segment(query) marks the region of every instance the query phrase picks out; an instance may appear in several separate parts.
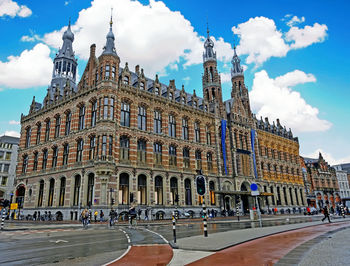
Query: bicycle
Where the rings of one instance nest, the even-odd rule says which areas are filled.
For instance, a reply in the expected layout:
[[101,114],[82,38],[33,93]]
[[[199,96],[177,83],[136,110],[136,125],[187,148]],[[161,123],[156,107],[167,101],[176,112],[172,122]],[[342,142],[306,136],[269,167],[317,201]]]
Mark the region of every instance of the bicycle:
[[137,222],[136,215],[129,215],[129,228],[134,227],[134,229],[137,225]]
[[83,224],[83,229],[87,229],[88,227],[88,219],[87,218],[83,218],[82,222]]

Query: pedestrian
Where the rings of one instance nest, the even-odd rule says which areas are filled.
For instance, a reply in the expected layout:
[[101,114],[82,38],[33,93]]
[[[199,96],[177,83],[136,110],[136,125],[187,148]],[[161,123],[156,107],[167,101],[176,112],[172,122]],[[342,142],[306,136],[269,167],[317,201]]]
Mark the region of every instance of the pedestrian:
[[329,223],[331,223],[329,214],[327,206],[326,205],[323,209],[324,219],[323,217],[322,222],[327,218],[328,218]]
[[51,221],[52,219],[52,215],[50,210],[48,213],[48,220]]
[[33,215],[33,220],[36,221],[37,217],[37,211],[35,211]]
[[149,211],[146,207],[145,213],[145,217],[144,220],[146,221],[147,220],[148,221],[149,220],[148,215]]
[[103,222],[104,214],[102,210],[100,210],[100,222]]
[[83,227],[84,229],[88,224],[89,212],[87,208],[86,208],[82,211],[81,216]]
[[135,206],[134,207],[133,203],[129,209],[129,213],[130,223],[129,227],[131,227],[133,223],[133,221],[136,217],[136,213]]
[[97,220],[98,212],[99,211],[95,210],[94,215],[94,221],[96,224]]
[[138,220],[142,220],[141,219],[142,210],[140,209],[138,209]]
[[114,207],[112,207],[109,214],[110,218],[110,224],[109,222],[110,226],[112,226],[114,225],[114,222],[116,214],[113,208]]

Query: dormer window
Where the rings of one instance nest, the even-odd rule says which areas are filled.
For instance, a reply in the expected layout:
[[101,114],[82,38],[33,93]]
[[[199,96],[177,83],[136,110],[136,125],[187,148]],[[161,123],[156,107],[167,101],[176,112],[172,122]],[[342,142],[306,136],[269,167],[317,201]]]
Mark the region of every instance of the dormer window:
[[140,89],[143,90],[145,89],[145,83],[144,82],[140,82]]
[[128,76],[124,76],[123,81],[123,82],[125,85],[129,85],[129,77]]
[[158,95],[159,95],[159,88],[157,86],[155,89],[155,94]]
[[182,97],[182,103],[185,104],[186,104],[186,97]]
[[171,92],[169,92],[169,98],[171,101],[173,97],[173,93]]
[[194,108],[197,108],[197,102],[195,100],[193,104]]

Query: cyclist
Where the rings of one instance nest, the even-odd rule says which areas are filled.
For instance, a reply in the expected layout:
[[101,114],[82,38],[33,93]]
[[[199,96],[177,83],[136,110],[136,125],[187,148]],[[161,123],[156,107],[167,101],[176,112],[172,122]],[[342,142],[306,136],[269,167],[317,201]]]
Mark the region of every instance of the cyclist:
[[115,221],[116,215],[116,213],[114,209],[112,207],[111,210],[109,214],[110,218],[110,226],[113,226]]
[[84,229],[87,228],[88,223],[89,213],[88,209],[85,208],[82,212],[81,215],[83,227]]
[[129,209],[130,227],[131,227],[132,223],[133,225],[133,220],[136,219],[136,210],[134,206],[135,205],[131,205],[131,207]]

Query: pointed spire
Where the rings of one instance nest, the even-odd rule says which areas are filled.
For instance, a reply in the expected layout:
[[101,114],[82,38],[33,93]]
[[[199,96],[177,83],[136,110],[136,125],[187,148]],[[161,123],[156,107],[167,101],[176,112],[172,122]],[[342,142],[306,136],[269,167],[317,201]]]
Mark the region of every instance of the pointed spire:
[[237,54],[236,50],[235,37],[233,42],[234,48],[234,53],[233,57],[231,61],[232,65],[231,72],[231,76],[232,78],[238,76],[243,76],[243,69],[240,64],[240,59]]
[[104,50],[102,54],[108,54],[117,55],[114,42],[115,39],[112,28],[113,22],[112,16],[113,8],[111,10],[111,18],[109,23],[110,25],[110,29],[106,37],[107,40],[106,43],[105,47],[103,48]]
[[210,38],[209,31],[208,20],[207,22],[207,38],[204,44],[204,46],[205,50],[203,54],[203,61],[205,62],[211,60],[216,60],[216,52],[214,52],[213,47],[214,47],[214,43]]

